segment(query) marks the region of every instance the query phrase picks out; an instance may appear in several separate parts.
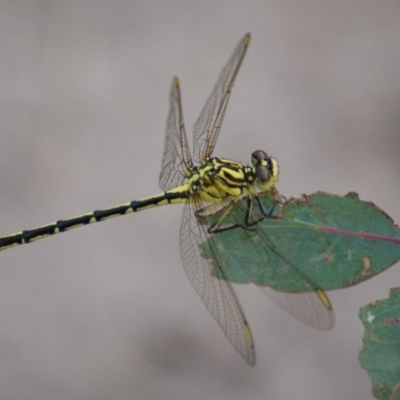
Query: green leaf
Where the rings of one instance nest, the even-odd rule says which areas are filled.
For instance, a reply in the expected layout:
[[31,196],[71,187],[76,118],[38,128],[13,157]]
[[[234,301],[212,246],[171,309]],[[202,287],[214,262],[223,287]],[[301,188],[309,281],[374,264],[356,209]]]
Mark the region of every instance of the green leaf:
[[379,399],[386,400],[400,399],[400,289],[396,288],[391,290],[389,298],[369,304],[360,310],[360,317],[365,327],[365,331],[363,339],[363,348],[360,352],[359,357],[360,362],[363,368],[367,370],[372,382],[374,396]]
[[[301,292],[313,290],[317,287],[327,291],[347,287],[366,280],[383,271],[400,259],[400,230],[386,214],[372,203],[361,201],[356,193],[339,196],[320,192],[298,198],[291,198],[282,207],[275,207],[274,216],[255,225],[252,230],[239,228],[229,230],[212,235],[210,242],[201,244],[203,255],[208,258],[217,256],[226,279],[236,283],[244,283],[253,282],[258,285],[271,287],[278,291]],[[222,227],[234,223],[243,223],[246,209],[246,201],[242,201],[222,222]],[[276,193],[260,195],[266,211],[273,206]],[[202,223],[209,224],[215,220],[215,215],[203,219]],[[254,204],[253,218],[261,217],[257,208]],[[215,272],[218,276],[223,273]]]

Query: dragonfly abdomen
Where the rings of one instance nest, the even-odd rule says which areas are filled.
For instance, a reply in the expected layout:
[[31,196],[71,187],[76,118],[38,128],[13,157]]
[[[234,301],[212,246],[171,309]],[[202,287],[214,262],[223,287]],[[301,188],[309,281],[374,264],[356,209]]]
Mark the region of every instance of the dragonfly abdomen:
[[20,245],[25,244],[76,228],[134,212],[163,205],[186,202],[189,195],[187,189],[187,185],[183,185],[169,191],[150,197],[125,203],[105,209],[96,210],[92,212],[84,214],[67,219],[54,222],[28,230],[22,231],[5,236],[0,237],[0,251]]

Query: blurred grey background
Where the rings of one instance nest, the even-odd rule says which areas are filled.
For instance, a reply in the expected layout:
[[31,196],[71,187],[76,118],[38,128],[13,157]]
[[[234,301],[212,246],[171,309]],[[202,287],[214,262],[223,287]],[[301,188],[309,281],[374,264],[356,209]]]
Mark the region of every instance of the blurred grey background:
[[[341,195],[354,190],[400,222],[400,5],[399,1],[333,0],[200,1],[80,1],[0,0],[0,235],[157,193],[171,76],[177,74],[181,79],[185,120],[189,133],[222,67],[243,34],[250,30],[252,42],[234,88],[215,154],[248,163],[252,151],[261,147],[279,159],[281,170],[280,191],[287,196],[324,190]],[[357,357],[362,344],[363,327],[358,318],[358,307],[387,296],[391,287],[400,285],[398,266],[356,287],[329,293],[338,319],[333,331],[326,333],[313,330],[284,313],[252,286],[236,288],[256,338],[257,366],[250,369],[231,347],[189,283],[181,265],[178,240],[180,205],[150,210],[0,253],[0,400],[105,399],[292,399],[372,399],[368,374],[360,368]]]

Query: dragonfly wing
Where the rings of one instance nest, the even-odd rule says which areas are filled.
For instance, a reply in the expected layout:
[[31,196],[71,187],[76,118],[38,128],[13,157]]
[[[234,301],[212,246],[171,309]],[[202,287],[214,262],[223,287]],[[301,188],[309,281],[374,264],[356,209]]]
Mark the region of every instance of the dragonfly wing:
[[[257,285],[258,276],[269,275],[262,271],[255,271],[249,266],[244,265],[242,271],[247,277],[249,282],[253,282],[274,302],[293,316],[311,326],[323,330],[328,330],[333,327],[335,318],[331,304],[327,296],[301,269],[294,260],[289,259],[283,250],[278,247],[271,238],[267,227],[260,221],[252,226],[249,230],[245,230],[246,236],[251,235],[252,240],[247,239],[243,245],[239,238],[237,243],[230,242],[229,246],[246,255],[247,263],[257,262],[262,265],[262,260],[266,260],[265,271],[269,268],[274,268],[275,279],[279,279],[283,282],[301,282],[303,287],[308,288],[303,292],[285,292],[277,291],[268,286]],[[244,224],[247,208],[245,198],[232,208],[228,216],[218,226],[222,230],[231,224]],[[249,222],[260,220],[261,215],[254,203],[249,218]],[[223,236],[219,233],[215,233],[214,241],[216,246],[227,247],[223,242]],[[235,229],[244,230],[239,227]]]
[[172,83],[170,93],[170,107],[167,121],[167,125],[161,171],[159,178],[159,185],[162,190],[166,191],[182,184],[187,174],[188,169],[192,167],[192,162],[188,146],[183,117],[179,79],[174,76]]
[[194,127],[194,139],[193,156],[195,161],[200,163],[210,157],[215,146],[223,120],[232,87],[247,49],[250,42],[250,35],[248,32],[241,40],[238,44],[229,60],[222,70],[212,92],[206,102]]
[[284,249],[280,249],[271,238],[267,228],[264,227],[262,221],[256,225],[255,235],[261,238],[259,244],[254,243],[254,247],[257,247],[256,253],[260,251],[273,263],[282,275],[281,279],[286,282],[297,281],[308,287],[308,290],[303,292],[287,292],[277,291],[270,287],[266,286],[259,286],[266,296],[276,303],[276,304],[296,318],[313,327],[324,331],[332,329],[335,321],[334,312],[331,304],[327,296],[321,288],[306,274],[302,270],[295,260],[290,259],[285,253]]
[[[253,338],[250,329],[233,288],[231,284],[225,279],[220,279],[215,277],[215,268],[221,272],[218,254],[212,240],[207,241],[210,237],[205,227],[199,224],[195,215],[196,204],[192,202],[185,205],[182,216],[180,232],[180,243],[181,255],[184,267],[190,281],[202,299],[207,308],[223,330],[227,338],[233,346],[238,352],[247,362],[251,366],[255,365],[255,354]],[[213,255],[212,259],[206,259],[201,255],[200,246],[209,246],[207,253]]]
[[259,287],[265,295],[283,309],[299,320],[315,328],[325,331],[332,329],[334,324],[335,319],[333,309],[325,306],[318,293],[317,292],[295,293],[279,292],[267,287],[260,287]]

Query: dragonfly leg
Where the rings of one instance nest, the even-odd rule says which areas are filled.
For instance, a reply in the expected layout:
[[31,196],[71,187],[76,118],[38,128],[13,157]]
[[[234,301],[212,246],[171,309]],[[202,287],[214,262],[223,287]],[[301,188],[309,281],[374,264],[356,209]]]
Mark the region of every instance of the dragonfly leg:
[[221,207],[220,203],[211,203],[209,204],[196,210],[195,209],[195,213],[196,217],[202,218],[206,218],[208,216],[215,210],[219,211],[218,210],[218,208],[222,208]]
[[242,226],[239,224],[233,224],[223,227],[220,226],[223,221],[231,211],[237,203],[237,201],[233,200],[222,210],[222,212],[221,213],[215,221],[210,225],[208,229],[208,233],[217,233],[237,228],[237,227]]
[[270,218],[272,217],[277,205],[282,206],[284,205],[286,201],[286,197],[279,195],[279,198],[275,197],[273,201],[273,204],[269,212],[267,212],[258,195],[255,196],[257,203],[258,207],[260,211],[265,218]]
[[274,210],[276,205],[276,202],[274,201],[272,206],[269,212],[266,211],[265,208],[260,199],[259,196],[256,196],[256,198],[257,204],[262,214],[265,218],[270,218],[273,213]]
[[[238,200],[234,200],[226,207],[218,218],[213,223],[208,229],[208,233],[217,233],[233,229],[240,227],[244,229],[252,231],[252,226],[253,227],[266,218],[271,218],[278,203],[280,204],[284,203],[278,200],[274,200],[273,204],[270,210],[267,212],[265,208],[258,195],[253,196],[255,197],[249,197],[247,200],[247,205],[246,212],[243,224],[232,224],[228,226],[221,227],[222,222],[231,211],[237,204]],[[263,216],[255,220],[251,221],[250,220],[253,210],[253,202],[254,198],[256,201],[259,209],[262,215]]]
[[264,216],[260,218],[255,221],[250,221],[250,216],[252,212],[253,206],[253,200],[249,197],[247,200],[247,206],[246,213],[244,221],[244,224],[232,224],[227,226],[221,227],[221,224],[226,217],[237,204],[238,200],[234,200],[226,207],[218,218],[212,224],[208,229],[208,233],[217,233],[237,228],[239,227],[251,231],[253,226],[257,224],[265,218]]

